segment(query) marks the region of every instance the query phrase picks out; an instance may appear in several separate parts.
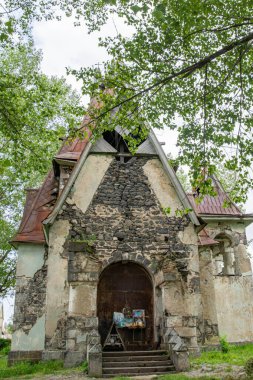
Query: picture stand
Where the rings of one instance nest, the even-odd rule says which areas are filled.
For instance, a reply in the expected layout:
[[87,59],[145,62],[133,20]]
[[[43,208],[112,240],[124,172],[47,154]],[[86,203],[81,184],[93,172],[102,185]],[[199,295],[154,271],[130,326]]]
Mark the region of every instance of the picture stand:
[[125,347],[124,343],[120,335],[116,326],[115,322],[112,322],[112,324],[109,330],[108,334],[104,343],[103,348],[104,348],[107,346],[115,347],[119,348],[123,348],[123,350],[126,350]]

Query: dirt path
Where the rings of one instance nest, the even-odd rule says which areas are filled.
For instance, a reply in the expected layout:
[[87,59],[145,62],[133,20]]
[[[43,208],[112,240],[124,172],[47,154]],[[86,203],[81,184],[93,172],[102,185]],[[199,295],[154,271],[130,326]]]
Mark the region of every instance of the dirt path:
[[[204,364],[191,369],[190,371],[181,373],[181,374],[189,377],[190,378],[196,379],[203,376],[211,377],[215,377],[224,380],[243,380],[247,378],[244,371],[244,367],[240,366],[233,366],[225,363],[217,365]],[[34,377],[33,376],[22,377],[19,379],[48,380],[93,380],[85,374],[81,372],[74,371],[70,371],[53,375],[38,375]],[[151,380],[157,377],[155,374],[151,376],[143,376],[133,377],[133,379],[140,380]],[[173,380],[173,375],[171,375],[171,380]],[[103,380],[101,379],[94,379],[95,380]]]

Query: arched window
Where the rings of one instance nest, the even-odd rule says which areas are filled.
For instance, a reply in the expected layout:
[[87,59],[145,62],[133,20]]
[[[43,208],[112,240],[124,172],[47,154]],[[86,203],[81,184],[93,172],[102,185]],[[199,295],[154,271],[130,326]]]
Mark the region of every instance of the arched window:
[[214,239],[219,242],[219,245],[215,246],[213,249],[213,255],[215,274],[218,275],[235,275],[235,262],[234,249],[233,249],[231,240],[225,235],[221,234],[217,235]]

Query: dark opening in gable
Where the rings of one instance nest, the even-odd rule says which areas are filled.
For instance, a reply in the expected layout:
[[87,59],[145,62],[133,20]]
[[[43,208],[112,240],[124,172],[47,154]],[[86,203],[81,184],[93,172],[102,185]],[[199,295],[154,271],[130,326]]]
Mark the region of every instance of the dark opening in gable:
[[[132,155],[125,140],[123,138],[120,133],[115,130],[113,131],[106,131],[103,133],[103,137],[111,146],[117,150],[118,154],[116,157],[117,160],[125,163],[129,161],[132,157]],[[137,140],[137,146],[139,146],[144,140],[145,142],[145,137],[141,138],[138,134],[136,135],[132,133],[129,133],[131,137]]]
[[130,152],[126,143],[121,135],[116,131],[105,131],[103,134],[103,138],[119,152],[130,153]]
[[111,145],[117,150],[118,154],[116,157],[117,160],[123,163],[125,163],[131,159],[132,157],[127,145],[122,136],[116,131],[105,131],[103,134],[103,138]]

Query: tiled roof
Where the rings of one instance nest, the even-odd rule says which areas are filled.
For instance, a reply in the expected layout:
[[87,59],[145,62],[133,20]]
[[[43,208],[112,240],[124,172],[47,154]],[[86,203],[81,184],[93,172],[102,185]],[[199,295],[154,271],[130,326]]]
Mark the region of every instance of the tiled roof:
[[193,194],[188,194],[188,198],[193,208],[198,215],[204,214],[207,215],[221,215],[242,216],[243,214],[240,210],[236,205],[232,203],[229,207],[225,207],[223,206],[225,201],[228,201],[228,197],[224,194],[217,194],[219,195],[213,197],[211,196],[205,196],[201,203],[197,203],[195,198]]
[[[51,169],[40,189],[34,190],[28,190],[27,193],[26,202],[22,219],[18,232],[12,240],[13,243],[32,242],[30,243],[40,244],[45,242],[45,238],[43,232],[42,221],[47,218],[53,209],[56,198],[56,193],[54,189],[59,186],[55,178],[53,170]],[[70,160],[78,160],[87,143],[88,137],[81,142],[78,138],[71,143],[65,142],[56,156],[56,158]]]
[[200,246],[204,246],[208,245],[208,246],[212,245],[216,245],[220,243],[217,241],[216,241],[209,236],[205,228],[198,233],[198,245]]
[[[40,244],[45,242],[44,231],[43,233],[42,223],[50,214],[54,208],[57,196],[55,189],[58,185],[52,169],[47,176],[41,188],[37,190],[31,189],[27,191],[26,205],[25,206],[22,220],[17,235],[13,238],[12,242],[15,243],[27,242]],[[232,204],[227,208],[223,208],[223,202],[229,198],[216,180],[214,179],[218,194],[216,197],[206,196],[200,204],[196,203],[193,193],[188,195],[189,200],[193,208],[197,215],[202,216],[203,214],[214,215],[234,215],[242,216],[243,214],[236,205]],[[69,160],[77,162],[85,148],[92,132],[88,132],[88,137],[83,140],[75,139],[73,142],[69,143],[65,141],[59,152],[55,157],[56,160]],[[199,234],[199,244],[216,244],[204,231]],[[87,116],[83,120],[82,126],[84,129],[89,121]]]
[[[201,216],[202,214],[206,215],[239,216],[243,216],[243,214],[239,208],[232,202],[221,185],[217,178],[212,177],[213,185],[217,193],[217,196],[212,196],[206,195],[203,200],[199,204],[197,201],[197,196],[194,194],[187,194],[189,200],[193,208],[197,214]],[[229,203],[229,207],[224,207],[224,202]]]

